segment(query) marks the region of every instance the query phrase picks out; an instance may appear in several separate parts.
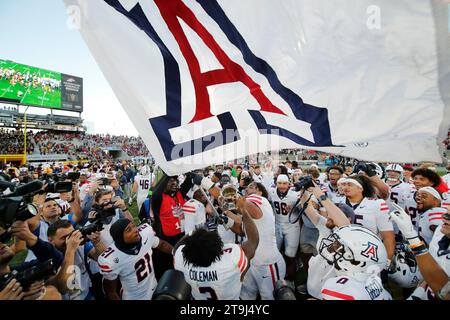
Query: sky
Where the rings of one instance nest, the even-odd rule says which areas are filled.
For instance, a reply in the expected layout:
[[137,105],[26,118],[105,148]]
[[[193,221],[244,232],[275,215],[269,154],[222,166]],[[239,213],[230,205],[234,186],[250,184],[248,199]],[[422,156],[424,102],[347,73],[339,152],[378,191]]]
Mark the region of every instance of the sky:
[[[0,59],[10,60],[20,63],[67,74],[82,77],[83,81],[84,110],[82,116],[86,123],[92,125],[95,133],[107,133],[119,135],[123,134],[138,136],[137,131],[120,104],[96,63],[78,30],[70,28],[69,18],[63,0],[0,0]],[[48,109],[30,108],[28,113],[43,114],[49,113]],[[78,115],[75,113],[55,112],[55,114]]]

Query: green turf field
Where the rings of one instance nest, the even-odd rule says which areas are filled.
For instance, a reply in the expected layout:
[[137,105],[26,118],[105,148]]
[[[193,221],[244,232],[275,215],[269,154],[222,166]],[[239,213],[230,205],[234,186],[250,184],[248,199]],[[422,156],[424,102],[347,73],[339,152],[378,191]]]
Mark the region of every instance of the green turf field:
[[[18,103],[26,105],[33,105],[46,107],[61,108],[61,86],[53,89],[48,86],[43,86],[39,84],[33,85],[26,85],[24,80],[23,85],[19,82],[14,82],[11,78],[7,79],[5,75],[0,78],[0,98],[13,99],[18,101]],[[56,72],[41,69],[8,61],[0,60],[0,69],[12,69],[19,72],[23,75],[28,73],[32,76],[37,76],[35,77],[53,79],[61,82],[61,74]]]

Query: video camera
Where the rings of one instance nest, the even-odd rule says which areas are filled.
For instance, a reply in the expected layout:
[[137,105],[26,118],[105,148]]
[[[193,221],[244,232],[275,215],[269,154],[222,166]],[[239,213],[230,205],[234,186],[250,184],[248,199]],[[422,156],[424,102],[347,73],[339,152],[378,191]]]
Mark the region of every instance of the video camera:
[[12,279],[16,279],[21,285],[24,290],[27,290],[34,282],[45,279],[56,274],[57,271],[52,259],[46,261],[33,266],[29,268],[19,272],[15,270],[4,275],[0,279],[0,292],[4,289]]
[[[41,191],[40,194],[47,193],[56,193],[71,192],[72,190],[72,182],[75,180],[69,181],[65,181],[69,179],[71,179],[65,174],[44,174],[38,179],[40,180],[47,184],[46,188]],[[75,178],[77,176],[71,175],[72,178]],[[78,174],[78,179],[79,177],[79,172]]]
[[103,230],[103,224],[101,220],[97,220],[92,223],[82,227],[83,228],[78,229],[81,233],[83,238],[82,243],[81,241],[80,245],[84,245],[89,240],[87,236],[95,232],[98,232]]
[[[0,181],[0,190],[2,193],[0,196],[0,227],[6,230],[8,230],[15,221],[24,221],[31,218],[37,214],[37,209],[32,204],[33,197],[42,189],[43,185],[41,181],[36,180],[29,183],[17,186],[9,182],[4,181]],[[0,237],[0,241],[5,242],[10,238],[9,232],[4,232]],[[5,189],[9,189],[10,192],[5,194]]]
[[381,178],[385,177],[384,176],[384,168],[378,164],[371,162],[373,163],[358,162],[355,166],[353,171],[352,174],[357,174],[362,171],[363,172],[364,172],[370,177],[377,175]]
[[[103,231],[103,225],[109,223],[111,218],[116,215],[115,209],[119,208],[115,206],[112,201],[111,201],[106,203],[100,204],[93,204],[92,209],[97,213],[94,218],[89,219],[90,224],[84,226],[78,229],[81,233],[83,238],[81,245],[85,244],[89,240],[87,236],[95,232]],[[111,208],[104,208],[109,205],[112,205]]]
[[294,184],[295,191],[297,192],[301,190],[305,190],[311,187],[314,187],[313,178],[310,176],[304,176],[299,179],[299,181]]
[[[97,213],[95,217],[88,220],[92,223],[96,221],[105,221],[107,218],[112,217],[116,214],[116,211],[114,211],[120,207],[115,206],[113,201],[111,201],[101,204],[93,204],[92,209]],[[111,207],[109,208],[105,208],[109,205],[111,205]]]

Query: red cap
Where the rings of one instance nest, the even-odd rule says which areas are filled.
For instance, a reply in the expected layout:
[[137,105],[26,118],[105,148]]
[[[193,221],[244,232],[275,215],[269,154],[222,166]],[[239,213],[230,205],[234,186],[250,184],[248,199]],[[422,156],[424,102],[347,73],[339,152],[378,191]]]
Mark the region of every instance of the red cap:
[[405,170],[413,171],[414,169],[412,165],[410,164],[405,164],[403,167],[404,171]]

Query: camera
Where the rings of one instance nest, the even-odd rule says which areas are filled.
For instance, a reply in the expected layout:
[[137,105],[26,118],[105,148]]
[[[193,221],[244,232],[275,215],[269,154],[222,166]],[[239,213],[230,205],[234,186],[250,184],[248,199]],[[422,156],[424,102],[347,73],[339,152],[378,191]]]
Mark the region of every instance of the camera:
[[79,179],[80,177],[80,172],[68,172],[67,175],[67,179],[70,179],[72,183],[73,182]]
[[63,174],[44,174],[38,179],[40,180],[47,184],[46,188],[40,192],[40,194],[47,193],[56,193],[71,192],[72,190],[72,181],[64,181],[68,179],[67,175]]
[[31,267],[20,272],[14,271],[8,273],[4,275],[0,278],[0,292],[4,289],[12,279],[16,279],[21,285],[24,290],[27,290],[34,282],[45,279],[56,274],[56,268],[54,264],[52,259],[43,262],[35,265]]
[[296,300],[295,292],[293,287],[292,284],[285,280],[278,280],[276,283],[275,288],[273,293],[275,301],[276,300]]
[[109,179],[105,177],[106,178],[100,178],[97,180],[101,183],[98,184],[105,186],[110,185],[110,181]]
[[72,190],[72,182],[57,182],[53,183],[49,183],[45,189],[43,193],[56,193],[71,192]]
[[[8,230],[15,221],[24,221],[31,218],[37,214],[37,209],[32,204],[32,199],[41,189],[43,185],[41,181],[34,181],[27,184],[17,186],[7,182],[3,182],[1,189],[5,189],[7,188],[12,192],[0,195],[0,227],[6,230]],[[9,232],[4,232],[0,237],[0,241],[5,242],[9,240],[10,236]]]
[[162,276],[153,294],[152,299],[155,300],[189,300],[191,293],[191,287],[185,280],[183,273],[177,270],[167,270]]
[[[96,221],[100,221],[102,222],[106,220],[108,220],[108,218],[113,217],[116,213],[115,209],[119,208],[120,207],[116,207],[112,201],[111,201],[101,204],[93,204],[92,209],[97,213],[95,217],[88,220],[92,223]],[[111,205],[111,207],[109,208],[105,208],[109,205]]]
[[294,184],[295,191],[305,190],[311,187],[314,187],[313,178],[310,176],[304,176],[299,179],[299,181]]
[[82,227],[83,228],[78,229],[81,233],[83,238],[82,243],[81,241],[80,245],[84,245],[89,240],[87,236],[95,232],[98,232],[103,230],[103,223],[99,220],[97,220],[92,223]]

